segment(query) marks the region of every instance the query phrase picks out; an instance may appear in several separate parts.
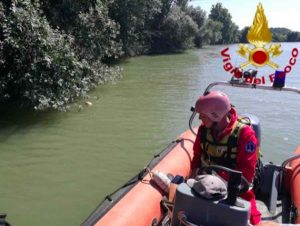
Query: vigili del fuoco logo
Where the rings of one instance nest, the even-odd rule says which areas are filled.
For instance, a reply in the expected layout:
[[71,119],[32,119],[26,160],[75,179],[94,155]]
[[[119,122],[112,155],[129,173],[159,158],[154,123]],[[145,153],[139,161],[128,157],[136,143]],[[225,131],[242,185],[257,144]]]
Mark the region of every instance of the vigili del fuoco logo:
[[[240,79],[245,82],[253,84],[265,84],[268,79],[276,87],[283,87],[285,82],[286,75],[291,72],[293,67],[296,63],[296,59],[298,55],[298,49],[294,47],[291,51],[290,59],[284,68],[280,69],[278,64],[276,62],[276,57],[282,54],[281,45],[279,44],[270,43],[272,40],[272,34],[268,26],[268,22],[266,18],[262,4],[259,3],[252,25],[249,29],[247,35],[247,39],[250,44],[239,44],[237,52],[239,56],[246,60],[238,66],[234,66],[231,62],[231,57],[228,52],[230,48],[226,48],[221,51],[221,55],[223,58],[223,66],[224,70],[230,73],[234,79]],[[258,71],[260,67],[268,67],[276,71],[272,73],[266,76],[257,77]]]

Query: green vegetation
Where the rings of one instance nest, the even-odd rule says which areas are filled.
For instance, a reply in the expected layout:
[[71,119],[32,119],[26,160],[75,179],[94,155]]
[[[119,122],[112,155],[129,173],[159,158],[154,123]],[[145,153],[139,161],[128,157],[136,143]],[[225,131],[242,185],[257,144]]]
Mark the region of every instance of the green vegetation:
[[222,27],[221,28],[221,37],[222,37],[216,44],[234,43],[238,41],[238,26],[232,22],[230,13],[229,13],[227,9],[223,8],[222,4],[221,3],[217,3],[217,4],[212,6],[209,17],[212,21],[216,21],[220,23],[221,23]]
[[[89,90],[100,84],[120,78],[120,69],[114,64],[120,58],[144,54],[180,52],[190,48],[213,44],[227,44],[239,42],[247,42],[246,37],[249,28],[247,27],[239,31],[237,26],[232,21],[229,11],[219,3],[213,5],[208,15],[199,7],[195,8],[188,5],[188,0],[57,0],[53,1],[43,0],[6,0],[0,2],[0,103],[39,110],[56,109],[65,110],[70,102],[76,98],[86,96]],[[273,41],[300,41],[300,33],[283,28],[272,28]]]
[[[286,28],[270,28],[272,35],[272,41],[275,42],[299,42],[300,40],[300,32],[295,32],[290,30]],[[240,35],[239,42],[242,43],[246,43],[248,42],[246,37],[249,29],[249,27],[245,27],[240,31]]]
[[[66,21],[69,17],[65,20],[56,14],[61,19],[58,23],[56,27],[51,26],[48,19],[44,15],[38,2],[33,3],[25,0],[17,0],[0,3],[0,53],[0,70],[1,74],[0,81],[0,102],[38,110],[54,109],[65,110],[68,104],[77,97],[81,96],[85,96],[90,89],[109,80],[115,79],[119,74],[118,68],[110,67],[101,61],[109,57],[117,57],[115,47],[121,49],[119,44],[115,41],[109,29],[117,29],[117,25],[112,22],[109,25],[109,19],[106,12],[96,7],[85,12],[78,13],[71,22],[75,24],[81,22],[81,27],[73,30],[69,28]],[[89,32],[89,28],[93,31],[94,26],[98,26],[107,33],[100,35],[96,35],[97,31]],[[59,29],[59,25],[65,24],[64,28]],[[105,45],[101,45],[104,41]]]

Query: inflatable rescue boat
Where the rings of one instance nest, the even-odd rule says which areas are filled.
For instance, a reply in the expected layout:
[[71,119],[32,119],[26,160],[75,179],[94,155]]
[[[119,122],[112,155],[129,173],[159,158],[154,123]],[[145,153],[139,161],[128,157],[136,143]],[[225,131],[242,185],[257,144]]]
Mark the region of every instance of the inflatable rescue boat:
[[[81,225],[86,226],[158,226],[197,225],[214,226],[218,225],[229,226],[247,226],[250,208],[250,204],[246,201],[238,197],[238,194],[229,194],[227,200],[217,201],[206,200],[198,196],[192,190],[184,181],[175,187],[175,198],[171,200],[166,195],[161,187],[154,182],[153,178],[153,172],[165,172],[173,176],[178,175],[186,179],[190,176],[193,170],[191,167],[191,161],[193,157],[193,145],[196,137],[192,123],[195,113],[194,111],[190,120],[190,130],[184,132],[173,141],[163,150],[153,158],[145,168],[125,184],[116,191],[106,197],[100,204]],[[300,224],[300,218],[298,213],[300,209],[300,145],[295,151],[293,156],[285,161],[280,165],[276,165],[271,163],[261,164],[260,183],[255,189],[257,201],[257,205],[262,214],[262,220],[274,221],[279,223]],[[247,88],[254,88],[251,84],[230,81],[228,82],[218,82],[210,84],[205,91],[206,92],[216,85],[231,86]],[[300,90],[293,88],[283,88],[277,89],[273,87],[255,85],[256,89],[265,89],[283,91],[291,91],[300,94]],[[259,121],[255,116],[248,115],[252,125],[258,137],[260,129]],[[228,198],[232,198],[229,203]]]

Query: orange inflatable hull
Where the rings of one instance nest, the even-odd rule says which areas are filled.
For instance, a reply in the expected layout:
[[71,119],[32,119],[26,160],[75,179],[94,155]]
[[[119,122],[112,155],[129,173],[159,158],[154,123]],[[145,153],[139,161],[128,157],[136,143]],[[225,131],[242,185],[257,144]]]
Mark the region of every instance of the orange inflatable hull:
[[[111,207],[109,209],[105,214],[98,219],[94,220],[87,222],[87,221],[81,225],[110,226],[130,226],[134,225],[143,226],[155,225],[154,222],[160,222],[163,216],[160,204],[163,194],[156,186],[149,183],[150,178],[149,172],[143,176],[143,180],[138,181],[126,194]],[[187,131],[180,135],[171,149],[151,170],[156,172],[156,170],[174,175],[180,175],[185,177],[189,176],[192,170],[191,167],[191,160],[193,157],[193,147],[195,136],[191,131]]]
[[[300,213],[300,158],[297,159],[292,161],[291,164],[291,170],[292,170],[290,186],[291,192],[291,196],[292,202],[295,208],[297,208],[298,212],[299,213]],[[300,223],[300,214],[297,215],[299,216],[296,216],[294,224],[295,223]],[[300,146],[296,149],[295,154],[300,154]]]
[[[162,191],[156,186],[150,183],[151,177],[150,177],[149,171],[144,170],[132,179],[125,185],[104,200],[100,205],[81,225],[84,226],[130,226],[134,225],[141,226],[147,226],[156,225],[163,219],[163,214],[161,206],[161,202],[163,195]],[[164,150],[151,161],[149,165],[149,170],[154,171],[158,170],[165,173],[169,173],[173,175],[179,175],[186,177],[190,176],[193,169],[191,169],[191,161],[193,158],[193,148],[195,136],[191,131],[187,131],[182,134]],[[287,189],[291,195],[292,205],[300,211],[300,194],[299,190],[300,186],[300,158],[291,161],[290,167],[287,168],[286,181]],[[295,215],[293,223],[300,223],[300,216]],[[295,154],[300,154],[300,146],[296,149]]]

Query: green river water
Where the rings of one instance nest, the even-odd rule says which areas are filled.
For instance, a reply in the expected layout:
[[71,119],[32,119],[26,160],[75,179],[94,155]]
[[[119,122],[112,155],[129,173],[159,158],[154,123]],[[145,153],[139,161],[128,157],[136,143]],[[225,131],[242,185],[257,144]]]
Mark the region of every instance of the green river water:
[[[157,56],[144,56],[129,59],[121,64],[123,68],[123,79],[117,83],[102,86],[90,93],[92,106],[87,106],[82,99],[72,106],[69,112],[38,113],[1,109],[0,125],[0,212],[6,212],[8,221],[14,226],[78,226],[96,207],[105,196],[111,193],[142,169],[154,155],[159,152],[188,127],[188,120],[191,113],[189,109],[210,82],[230,79],[229,74],[224,71],[220,52],[225,46],[215,46],[180,54]],[[300,126],[299,117],[300,96],[296,94],[235,88],[220,88],[229,95],[239,112],[246,112],[254,114],[260,118],[262,127],[262,150],[264,154],[263,160],[279,163],[290,156],[299,143]],[[271,60],[284,66],[288,63],[293,47],[299,48],[299,43],[282,43],[283,52],[281,56]],[[287,85],[300,88],[300,66],[296,64],[287,76]],[[231,63],[237,65],[244,61],[232,51]],[[274,70],[266,67],[265,74]],[[230,50],[238,47],[232,44]]]

